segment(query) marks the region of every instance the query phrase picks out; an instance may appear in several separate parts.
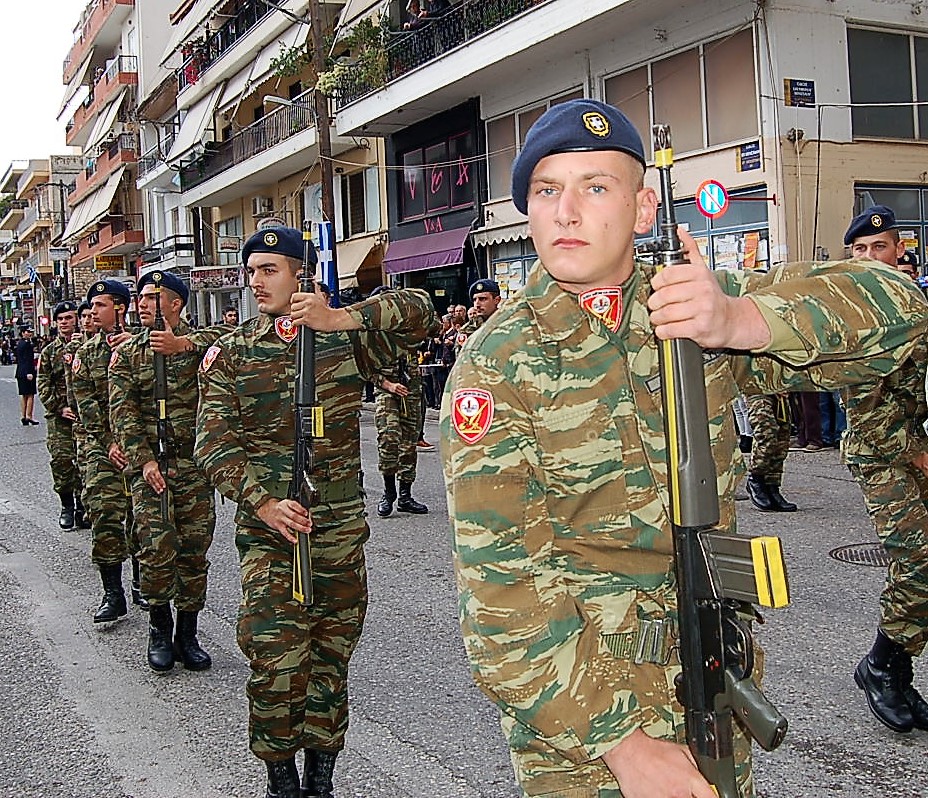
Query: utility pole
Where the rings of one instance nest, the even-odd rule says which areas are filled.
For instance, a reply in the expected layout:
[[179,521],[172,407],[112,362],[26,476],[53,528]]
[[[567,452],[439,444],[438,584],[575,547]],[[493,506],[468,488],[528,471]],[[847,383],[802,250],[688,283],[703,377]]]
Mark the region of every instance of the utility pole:
[[[57,187],[59,196],[59,214],[60,226],[58,238],[59,238],[59,246],[63,246],[63,237],[66,227],[66,190],[73,188],[73,185],[68,185],[60,181],[51,181],[47,183],[41,184],[36,188]],[[68,261],[57,261],[62,263],[61,271],[62,283],[62,299],[66,300],[70,299],[70,290],[68,268]]]

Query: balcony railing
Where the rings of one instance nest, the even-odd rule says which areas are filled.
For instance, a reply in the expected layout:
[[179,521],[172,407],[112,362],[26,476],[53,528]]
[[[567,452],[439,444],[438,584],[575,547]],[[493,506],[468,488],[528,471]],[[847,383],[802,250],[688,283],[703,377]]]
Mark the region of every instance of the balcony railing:
[[153,170],[161,163],[163,163],[167,155],[170,151],[176,137],[176,130],[172,130],[166,133],[159,143],[150,149],[139,159],[138,166],[138,175],[141,177]]
[[42,252],[38,251],[23,260],[20,264],[20,274],[27,277],[30,267],[38,270],[43,261],[42,260]]
[[246,0],[241,9],[217,30],[211,33],[207,37],[194,40],[185,44],[181,49],[185,61],[177,71],[178,92],[197,82],[201,73],[217,60],[240,39],[270,13],[276,9],[261,0]]
[[391,40],[386,46],[387,68],[385,82],[364,75],[360,70],[350,69],[340,75],[335,93],[336,110],[343,107],[381,88],[386,84],[435,59],[452,49],[506,23],[513,18],[548,0],[465,0],[443,15],[412,31],[390,34]]
[[311,92],[306,92],[293,101],[295,105],[279,108],[223,142],[210,144],[201,158],[181,170],[181,190],[187,190],[236,165],[315,125],[315,113],[308,104],[311,99]]
[[152,243],[140,251],[143,263],[147,265],[164,261],[170,258],[184,256],[193,257],[195,250],[195,242],[193,234],[177,234]]

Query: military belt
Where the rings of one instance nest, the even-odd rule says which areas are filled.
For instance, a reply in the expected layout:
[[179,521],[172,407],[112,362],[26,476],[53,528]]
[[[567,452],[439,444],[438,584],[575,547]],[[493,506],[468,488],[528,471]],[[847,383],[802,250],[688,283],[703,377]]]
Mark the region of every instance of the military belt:
[[649,619],[639,617],[637,629],[627,632],[601,635],[609,651],[618,658],[632,660],[635,664],[650,663],[665,665],[669,663],[671,653],[675,645],[674,624],[672,618]]
[[317,487],[319,494],[319,500],[323,503],[336,503],[353,499],[360,496],[360,489],[357,476],[341,480],[318,483]]

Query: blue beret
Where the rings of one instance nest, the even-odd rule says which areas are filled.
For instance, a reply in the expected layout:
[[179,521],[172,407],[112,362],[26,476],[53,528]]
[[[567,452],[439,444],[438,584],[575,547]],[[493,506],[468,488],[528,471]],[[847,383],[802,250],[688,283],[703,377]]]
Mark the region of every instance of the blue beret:
[[105,279],[92,284],[87,294],[87,301],[89,305],[95,296],[109,295],[115,300],[128,307],[131,297],[128,287],[123,283],[117,280],[109,279]]
[[472,298],[477,293],[488,292],[496,295],[500,295],[500,289],[498,283],[493,280],[487,279],[481,279],[470,285],[469,292],[469,297]]
[[557,104],[544,113],[530,128],[523,147],[513,166],[512,175],[512,201],[520,212],[527,213],[527,198],[530,179],[536,164],[548,155],[565,152],[611,150],[626,153],[646,166],[642,140],[631,121],[615,107],[589,99],[579,99]]
[[149,284],[156,284],[160,283],[161,287],[171,290],[180,297],[184,305],[186,305],[189,297],[189,290],[182,280],[172,273],[159,270],[154,270],[145,274],[138,280],[137,287],[137,291],[140,295],[143,288]]
[[853,218],[844,237],[844,245],[851,245],[855,239],[859,237],[875,235],[896,228],[896,221],[894,211],[885,205],[874,205]]
[[906,250],[902,256],[898,258],[897,265],[912,265],[917,269],[919,266],[919,262],[917,254],[912,251]]
[[55,320],[62,314],[70,312],[76,312],[78,308],[77,304],[72,301],[62,301],[55,306],[52,316]]
[[78,317],[86,310],[91,310],[90,304],[86,301],[82,301],[79,305],[77,309]]
[[[263,252],[287,256],[302,261],[304,256],[304,244],[302,232],[294,228],[277,226],[260,229],[252,234],[245,243],[242,250],[242,262],[247,265],[250,254],[256,252]],[[315,265],[318,261],[314,246],[310,243],[310,262]]]

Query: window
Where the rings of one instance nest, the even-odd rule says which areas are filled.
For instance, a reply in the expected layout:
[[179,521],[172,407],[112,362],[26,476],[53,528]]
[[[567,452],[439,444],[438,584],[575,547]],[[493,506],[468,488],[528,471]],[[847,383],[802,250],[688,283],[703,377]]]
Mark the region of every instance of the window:
[[[885,32],[850,28],[848,32],[848,52],[851,98],[852,103],[911,103],[914,98],[912,82],[912,55],[909,36]],[[910,106],[891,107],[852,107],[852,126],[854,135],[890,138],[916,138],[914,109]]]
[[380,206],[377,167],[373,167],[346,175],[338,175],[339,186],[336,195],[337,199],[335,213],[339,222],[336,239],[340,241],[353,236],[376,231],[380,228]]
[[651,157],[650,129],[656,123],[671,125],[675,152],[689,152],[751,138],[758,134],[757,105],[753,34],[749,28],[726,37],[652,62],[607,79],[604,85],[606,102],[620,108],[630,119],[642,135],[647,156]]
[[491,250],[491,277],[499,284],[501,295],[504,299],[510,296],[516,291],[524,287],[527,275],[537,258],[533,243],[530,239],[505,242],[494,245]]
[[445,211],[472,206],[474,201],[474,187],[471,178],[474,155],[474,138],[470,131],[456,134],[423,147],[408,151],[402,155],[403,177],[401,211],[403,221]]
[[[233,217],[228,219],[220,221],[217,226],[217,234],[221,237],[242,239],[242,217]],[[220,250],[218,253],[217,263],[221,266],[238,267],[241,263],[240,252],[239,248],[234,250]]]
[[582,98],[584,93],[580,90],[574,90],[541,103],[487,122],[487,160],[489,193],[490,199],[510,196],[510,181],[512,165],[518,152],[524,143],[525,137],[532,124],[550,107],[568,100]]

